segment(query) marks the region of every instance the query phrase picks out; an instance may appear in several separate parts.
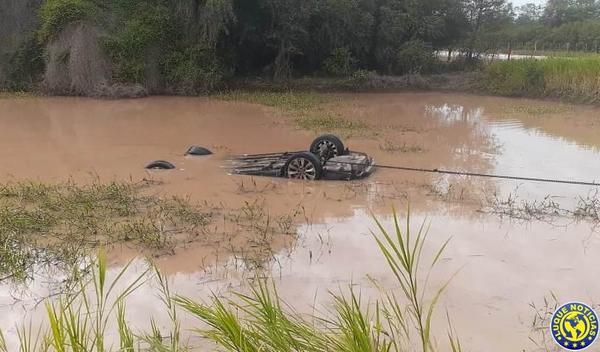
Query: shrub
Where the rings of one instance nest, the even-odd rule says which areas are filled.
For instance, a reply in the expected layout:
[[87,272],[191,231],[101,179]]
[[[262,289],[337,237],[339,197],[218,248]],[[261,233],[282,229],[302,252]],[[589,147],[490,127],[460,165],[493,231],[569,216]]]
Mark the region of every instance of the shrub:
[[95,4],[88,0],[46,0],[42,5],[40,9],[40,29],[38,34],[40,42],[46,43],[56,37],[68,24],[79,21],[91,19],[98,13],[99,9]]
[[323,62],[323,70],[328,74],[333,76],[346,77],[351,76],[354,72],[357,61],[352,55],[351,51],[347,48],[335,48],[332,52],[328,58]]
[[7,76],[7,88],[16,91],[28,91],[34,88],[35,84],[40,81],[45,68],[43,49],[41,45],[35,36],[31,36],[30,38],[23,42],[9,60]]
[[130,83],[141,83],[145,81],[145,73],[146,63],[149,57],[147,50],[151,47],[161,47],[169,36],[172,30],[172,21],[168,9],[163,6],[151,6],[147,7],[138,8],[129,19],[125,19],[122,29],[113,35],[105,44],[105,50],[112,59],[115,69],[114,75],[117,82]]
[[516,96],[531,95],[536,96],[541,94],[544,90],[545,82],[544,75],[544,71],[541,64],[535,60],[516,60],[512,61],[504,61],[491,64],[484,71],[484,75],[483,84],[491,93],[510,96]]
[[419,40],[412,40],[403,44],[399,49],[396,55],[396,61],[394,69],[396,74],[420,73],[431,68],[434,62],[434,58],[430,49],[426,46],[424,42]]
[[202,93],[206,93],[215,89],[222,81],[225,75],[224,70],[219,63],[216,53],[213,49],[200,46],[194,46],[180,51],[176,51],[167,56],[163,63],[163,69],[166,77],[167,83],[175,93],[185,95]]

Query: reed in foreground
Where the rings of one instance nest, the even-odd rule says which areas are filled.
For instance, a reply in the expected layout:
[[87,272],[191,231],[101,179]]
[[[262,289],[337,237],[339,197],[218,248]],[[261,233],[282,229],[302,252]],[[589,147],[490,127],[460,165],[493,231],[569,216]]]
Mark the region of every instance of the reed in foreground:
[[[158,284],[158,295],[172,324],[169,331],[161,330],[153,320],[150,332],[136,331],[129,325],[126,316],[127,297],[151,279],[150,268],[135,276],[128,282],[122,283],[131,265],[127,265],[109,281],[107,274],[106,260],[102,250],[98,256],[91,278],[81,282],[77,290],[46,303],[46,328],[36,334],[30,325],[19,329],[19,349],[24,352],[59,351],[71,352],[82,351],[182,351],[192,349],[180,338],[181,330],[177,309],[182,309],[204,323],[194,330],[205,339],[215,344],[219,350],[242,352],[342,351],[359,352],[415,351],[434,352],[432,319],[440,298],[451,280],[431,292],[428,285],[429,273],[437,265],[449,241],[435,251],[427,264],[424,252],[428,230],[426,223],[422,224],[416,234],[411,232],[409,215],[405,230],[401,229],[398,217],[394,212],[392,231],[388,230],[376,219],[378,231],[373,236],[400,289],[392,290],[384,288],[372,279],[381,294],[376,300],[364,300],[359,290],[352,287],[331,293],[332,305],[322,314],[302,315],[284,302],[272,280],[259,280],[251,284],[248,293],[234,292],[225,298],[214,295],[206,304],[185,297],[172,295],[166,277],[156,270],[153,277]],[[462,350],[448,315],[448,346],[453,352]],[[0,331],[0,351],[7,352],[7,346]],[[115,287],[126,287],[119,291]]]
[[[229,351],[253,352],[258,351],[409,351],[416,350],[426,352],[435,350],[432,340],[432,319],[439,300],[451,280],[431,292],[428,286],[429,273],[437,264],[448,244],[449,239],[436,251],[428,264],[424,264],[425,256],[423,251],[427,238],[428,228],[423,223],[416,234],[411,235],[410,216],[407,221],[406,229],[402,231],[396,212],[393,218],[394,229],[390,232],[377,220],[378,233],[373,236],[401,290],[386,290],[374,281],[382,295],[374,301],[365,301],[353,287],[339,293],[330,292],[333,305],[323,316],[304,316],[282,301],[275,286],[267,281],[260,281],[251,289],[249,294],[236,293],[231,297],[225,298],[214,296],[209,304],[203,304],[184,297],[175,297],[177,304],[206,324],[209,328],[196,330],[203,337],[209,339]],[[452,328],[449,317],[449,347],[454,351],[460,351],[460,342]]]

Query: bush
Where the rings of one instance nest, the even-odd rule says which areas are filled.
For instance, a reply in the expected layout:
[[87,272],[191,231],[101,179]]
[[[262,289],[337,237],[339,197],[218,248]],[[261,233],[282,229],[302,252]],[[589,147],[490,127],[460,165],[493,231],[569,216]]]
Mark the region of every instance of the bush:
[[324,72],[332,76],[345,77],[351,76],[354,72],[357,61],[352,55],[351,51],[347,48],[335,48],[332,52],[328,58],[323,62],[323,68]]
[[483,84],[488,91],[494,94],[510,96],[539,96],[544,90],[545,85],[544,72],[541,64],[535,60],[515,60],[511,61],[503,61],[490,64],[484,71]]
[[30,38],[23,42],[9,60],[7,76],[7,89],[15,91],[28,91],[33,89],[37,83],[41,80],[45,67],[43,48],[35,36],[31,36]]
[[146,78],[146,64],[149,57],[147,50],[151,47],[160,47],[165,44],[172,30],[172,19],[169,14],[169,10],[162,6],[152,6],[140,8],[128,19],[124,20],[124,24],[121,30],[114,34],[105,44],[105,50],[111,58],[115,67],[114,77],[118,82],[125,83],[143,83]]
[[98,13],[99,9],[95,4],[88,0],[46,0],[42,5],[40,9],[40,29],[38,34],[40,42],[46,43],[56,37],[68,24],[78,21],[91,19]]
[[403,44],[399,49],[396,55],[396,61],[394,69],[396,74],[407,74],[420,73],[429,69],[433,66],[435,58],[434,57],[431,50],[427,47],[423,41],[417,40],[412,40]]
[[179,51],[175,51],[167,57],[163,64],[163,68],[167,81],[168,86],[176,93],[185,95],[202,93],[206,93],[213,90],[221,84],[225,75],[224,70],[219,63],[215,50],[200,46],[195,46]]

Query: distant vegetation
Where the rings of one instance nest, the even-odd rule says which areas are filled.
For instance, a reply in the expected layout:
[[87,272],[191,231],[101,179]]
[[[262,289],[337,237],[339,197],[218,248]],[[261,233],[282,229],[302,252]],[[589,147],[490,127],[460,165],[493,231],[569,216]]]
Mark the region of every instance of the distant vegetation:
[[496,62],[488,66],[484,70],[482,84],[484,89],[494,94],[513,96],[547,97],[560,98],[566,100],[593,103],[600,103],[600,56],[583,56],[579,57],[559,58],[550,58],[542,60],[531,59]]
[[[261,77],[278,82],[301,76],[357,78],[381,75],[401,75],[419,73],[440,73],[477,68],[481,54],[512,51],[531,53],[566,52],[598,52],[600,43],[600,0],[549,0],[545,7],[529,4],[515,8],[506,0],[304,0],[8,0],[0,3],[0,90],[44,90],[50,93],[118,97],[151,94],[203,94],[223,88],[230,82],[249,77]],[[459,54],[459,58],[449,62],[434,55],[437,49]],[[541,90],[538,86],[521,90]]]

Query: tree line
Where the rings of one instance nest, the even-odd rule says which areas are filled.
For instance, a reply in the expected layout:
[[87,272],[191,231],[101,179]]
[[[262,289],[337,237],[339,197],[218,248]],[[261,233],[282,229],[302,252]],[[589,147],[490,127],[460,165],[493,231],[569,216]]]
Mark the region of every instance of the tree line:
[[[102,69],[94,69],[86,79],[91,86],[96,81],[124,84],[140,84],[162,92],[189,94],[210,91],[227,79],[246,76],[264,76],[280,80],[296,75],[316,74],[320,75],[347,76],[360,71],[374,71],[384,74],[403,74],[412,72],[441,70],[432,53],[437,50],[461,51],[468,59],[475,60],[480,52],[492,50],[507,41],[522,42],[549,40],[577,43],[583,40],[590,43],[598,37],[599,2],[595,0],[549,0],[547,6],[541,7],[531,4],[516,8],[504,0],[37,0],[36,19],[17,45],[0,59],[5,85],[42,82],[51,85],[63,75],[73,76],[64,80],[66,88],[77,86],[73,81],[86,72],[77,66],[102,65]],[[8,10],[0,5],[0,17],[10,16],[10,4]],[[593,28],[585,36],[582,28]],[[82,37],[87,38],[87,45],[80,43]]]

